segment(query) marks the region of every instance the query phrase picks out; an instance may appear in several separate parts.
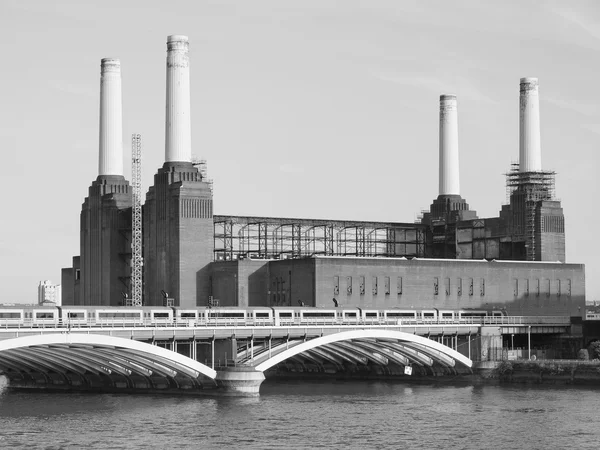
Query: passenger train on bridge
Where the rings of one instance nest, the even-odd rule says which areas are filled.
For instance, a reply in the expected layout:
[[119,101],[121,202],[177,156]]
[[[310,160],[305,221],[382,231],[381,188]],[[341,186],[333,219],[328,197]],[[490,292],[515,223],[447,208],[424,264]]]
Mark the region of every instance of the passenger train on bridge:
[[191,308],[169,307],[146,307],[34,306],[21,307],[11,306],[0,306],[0,328],[13,327],[49,327],[150,326],[276,326],[382,324],[380,325],[403,324],[461,323],[482,323],[484,318],[502,316],[500,311],[471,310],[407,309],[386,309],[382,310],[358,307],[329,309],[310,307],[250,307],[246,308],[228,307],[205,307]]

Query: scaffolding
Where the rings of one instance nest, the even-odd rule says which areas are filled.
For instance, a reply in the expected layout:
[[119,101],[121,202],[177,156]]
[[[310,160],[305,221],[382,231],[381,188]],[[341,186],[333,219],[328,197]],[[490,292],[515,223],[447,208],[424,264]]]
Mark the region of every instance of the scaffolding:
[[539,202],[549,200],[555,200],[555,171],[523,172],[518,171],[518,164],[512,163],[510,172],[506,174],[507,192],[512,212],[512,234],[514,238],[524,240],[525,246],[526,260],[535,262],[538,243],[536,237],[536,215]]
[[334,256],[382,257],[425,257],[425,226],[416,224],[343,221],[312,219],[252,217],[228,216],[214,216],[214,260],[218,261],[248,258],[253,259],[280,259],[308,257],[317,255]]
[[132,134],[132,189],[133,193],[132,212],[132,261],[131,298],[126,300],[130,301],[132,306],[142,306],[142,292],[143,288],[142,271],[143,262],[142,255],[142,201],[141,178],[141,134]]

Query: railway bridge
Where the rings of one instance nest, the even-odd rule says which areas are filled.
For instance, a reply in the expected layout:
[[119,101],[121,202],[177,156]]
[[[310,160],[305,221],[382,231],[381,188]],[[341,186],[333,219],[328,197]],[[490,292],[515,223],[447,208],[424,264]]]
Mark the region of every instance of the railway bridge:
[[526,331],[530,333],[566,332],[568,318],[494,318],[495,323],[481,324],[470,323],[324,324],[277,326],[269,325],[169,326],[126,326],[116,323],[93,327],[56,325],[39,327],[25,326],[0,328],[0,373],[8,378],[11,387],[62,390],[80,390],[156,392],[215,393],[229,395],[257,395],[267,370],[284,367],[300,371],[342,371],[371,370],[375,373],[405,376],[416,374],[434,375],[470,372],[473,359],[481,360],[489,347],[496,346],[503,333]]

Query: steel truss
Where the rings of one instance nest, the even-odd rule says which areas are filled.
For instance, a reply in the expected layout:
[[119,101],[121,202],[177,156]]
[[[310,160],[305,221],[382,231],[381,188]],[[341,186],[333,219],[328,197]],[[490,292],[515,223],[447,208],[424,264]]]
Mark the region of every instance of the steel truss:
[[229,216],[214,216],[214,260],[233,260],[246,258],[263,259],[300,258],[315,255],[377,257],[425,257],[425,226],[420,224],[343,221],[305,219]]

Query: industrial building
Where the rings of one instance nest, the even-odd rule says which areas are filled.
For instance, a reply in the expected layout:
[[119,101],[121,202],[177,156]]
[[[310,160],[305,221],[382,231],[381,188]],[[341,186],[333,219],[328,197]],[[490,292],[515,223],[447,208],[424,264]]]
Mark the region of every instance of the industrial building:
[[[123,175],[120,62],[115,59],[101,60],[99,171],[81,208],[81,252],[62,273],[63,304],[98,305],[123,305],[142,300],[144,305],[203,306],[298,306],[332,307],[337,305],[382,308],[428,308],[494,310],[517,315],[566,315],[583,317],[585,313],[584,265],[565,263],[565,234],[563,209],[554,195],[554,172],[543,170],[541,163],[539,95],[537,78],[523,78],[520,82],[520,161],[506,173],[509,202],[501,207],[498,217],[480,218],[461,195],[459,177],[458,116],[456,95],[441,95],[439,131],[439,194],[419,223],[346,221],[327,219],[213,216],[212,186],[201,167],[192,161],[191,145],[189,47],[187,36],[173,35],[167,41],[165,155],[163,167],[158,168],[143,204],[141,227],[135,224],[135,191]],[[135,269],[142,270],[135,261],[136,233],[141,236],[143,252],[143,295],[140,300],[134,294]]]

